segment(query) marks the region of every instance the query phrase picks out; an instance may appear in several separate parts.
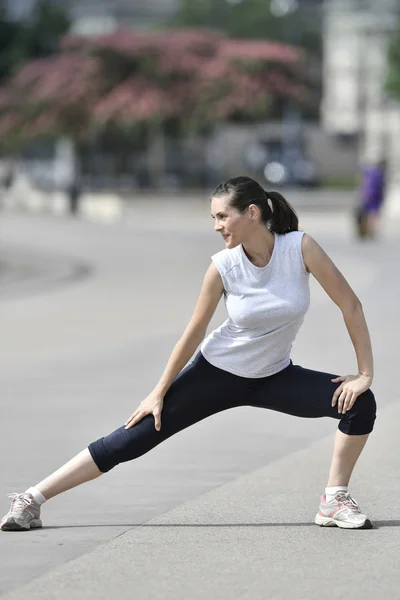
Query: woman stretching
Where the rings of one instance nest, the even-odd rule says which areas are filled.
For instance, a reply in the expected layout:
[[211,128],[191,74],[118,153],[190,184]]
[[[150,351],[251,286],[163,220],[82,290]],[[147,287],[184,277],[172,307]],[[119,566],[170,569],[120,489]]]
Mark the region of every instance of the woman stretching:
[[[58,470],[36,485],[19,494],[11,494],[12,502],[9,512],[1,521],[2,531],[33,529],[42,526],[40,515],[41,505],[57,495],[107,472],[119,464],[139,457],[176,433],[216,413],[238,406],[256,406],[306,418],[331,417],[339,420],[329,477],[315,519],[318,525],[357,529],[373,527],[349,492],[348,487],[352,471],[374,425],[376,406],[374,396],[370,389],[373,376],[373,361],[370,339],[361,304],[342,274],[312,237],[298,230],[298,218],[288,202],[277,192],[267,192],[255,181],[247,177],[235,177],[218,186],[211,198],[211,214],[215,221],[215,229],[225,241],[225,249],[212,256],[192,318],[174,349],[159,382],[120,428],[92,443]],[[341,311],[356,354],[359,373],[345,376],[311,370],[293,364],[290,358],[291,348],[309,306],[309,276],[311,272]],[[205,338],[208,325],[222,296],[225,301],[228,319]],[[200,344],[201,348],[192,361],[187,364]]]

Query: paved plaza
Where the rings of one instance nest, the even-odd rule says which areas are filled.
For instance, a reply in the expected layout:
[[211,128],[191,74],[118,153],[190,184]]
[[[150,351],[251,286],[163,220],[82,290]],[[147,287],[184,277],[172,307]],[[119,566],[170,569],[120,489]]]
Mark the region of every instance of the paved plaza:
[[[299,202],[300,226],[316,238],[335,261],[362,300],[373,342],[376,370],[373,388],[379,407],[376,428],[359,462],[352,483],[352,492],[376,527],[364,532],[315,527],[313,521],[326,480],[337,422],[326,419],[304,420],[260,409],[242,408],[222,413],[185,430],[136,461],[121,465],[100,479],[70,491],[43,506],[43,530],[21,533],[0,533],[0,592],[2,600],[132,599],[143,600],[223,600],[374,599],[399,597],[400,487],[398,362],[400,221],[387,219],[381,238],[374,243],[354,240],[350,205],[315,211]],[[0,307],[1,315],[0,382],[1,394],[0,513],[8,510],[7,494],[32,486],[94,440],[120,426],[157,382],[173,347],[190,318],[210,256],[224,246],[214,230],[207,201],[136,201],[123,216],[110,223],[5,209],[0,215]],[[313,280],[311,307],[293,350],[293,361],[306,367],[346,374],[356,371],[354,352],[339,311]],[[226,317],[221,302],[210,326],[215,326]]]

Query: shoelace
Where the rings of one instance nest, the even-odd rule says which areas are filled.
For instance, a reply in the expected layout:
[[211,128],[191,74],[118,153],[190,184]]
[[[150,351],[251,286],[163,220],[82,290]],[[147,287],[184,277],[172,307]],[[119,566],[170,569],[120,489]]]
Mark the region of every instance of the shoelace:
[[359,512],[360,512],[359,506],[357,502],[352,498],[349,492],[344,492],[336,495],[336,497],[340,503],[341,503],[347,507],[354,511],[355,510]]
[[33,505],[33,502],[31,498],[24,495],[25,494],[14,493],[10,493],[12,494],[8,494],[8,498],[13,500],[12,501],[11,510],[24,510],[27,506],[32,505]]

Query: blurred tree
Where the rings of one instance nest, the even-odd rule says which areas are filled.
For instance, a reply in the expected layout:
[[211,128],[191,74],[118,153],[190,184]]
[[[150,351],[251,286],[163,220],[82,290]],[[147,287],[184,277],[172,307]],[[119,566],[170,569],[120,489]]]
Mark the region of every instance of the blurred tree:
[[286,43],[296,44],[305,49],[315,57],[321,59],[322,51],[321,0],[297,0],[297,9],[285,16],[279,16],[273,13],[270,0],[195,0],[180,0],[180,10],[171,24],[175,26],[197,27],[202,26],[220,29],[230,36],[238,38],[255,39],[264,39]]
[[56,128],[57,132],[68,132],[78,138],[92,135],[91,131],[117,127],[124,131],[132,131],[142,122],[154,128],[157,124],[180,135],[185,130],[195,131],[209,129],[217,122],[228,120],[246,121],[279,116],[286,99],[296,99],[304,104],[310,101],[310,86],[306,85],[306,76],[303,66],[303,55],[296,49],[275,43],[229,39],[219,33],[203,30],[178,30],[151,34],[135,34],[130,31],[118,31],[110,35],[87,39],[68,36],[63,41],[61,53],[52,57],[31,61],[19,71],[0,95],[0,131],[5,135],[8,130],[15,132],[15,116],[21,123],[21,135],[37,135],[41,127],[44,132]]
[[279,14],[279,11],[273,9],[274,0],[195,0],[180,0],[180,10],[169,26],[187,26],[191,27],[202,26],[214,28],[222,31],[232,38],[265,40],[278,42],[297,46],[305,50],[304,65],[312,82],[312,88],[311,92],[314,97],[314,101],[306,106],[297,107],[306,119],[319,120],[319,110],[322,94],[322,57],[323,49],[322,30],[322,0],[295,0],[292,4],[283,0],[282,7],[288,9],[287,14]]
[[231,39],[216,31],[185,29],[147,34],[121,30],[111,34],[93,38],[63,37],[58,55],[31,61],[19,70],[6,86],[0,89],[0,141],[14,147],[31,140],[46,136],[68,135],[76,141],[79,148],[93,149],[93,156],[99,147],[120,149],[126,139],[131,146],[137,141],[149,151],[150,178],[153,183],[162,181],[165,170],[165,137],[182,139],[190,135],[210,132],[217,123],[232,121],[251,122],[281,117],[286,101],[294,99],[304,106],[312,102],[313,97],[304,66],[304,53],[297,48],[264,41]]
[[46,56],[54,54],[58,51],[59,38],[66,33],[70,27],[70,20],[66,11],[61,5],[57,5],[47,0],[39,0],[36,4],[33,12],[30,18],[26,24],[27,45],[29,56],[33,58]]
[[17,44],[18,35],[20,34],[20,28],[18,24],[9,20],[7,14],[4,3],[0,0],[0,81],[7,77],[12,71],[16,64],[21,64],[23,58],[23,54]]
[[395,98],[400,100],[400,28],[394,34],[389,44],[388,53],[388,70],[386,82],[386,91]]
[[65,9],[46,0],[39,0],[35,5],[31,15],[26,19],[18,21],[9,19],[3,0],[0,0],[0,81],[5,79],[11,75],[22,65],[32,58],[44,57],[54,54],[57,50],[60,37],[69,30],[70,22]]

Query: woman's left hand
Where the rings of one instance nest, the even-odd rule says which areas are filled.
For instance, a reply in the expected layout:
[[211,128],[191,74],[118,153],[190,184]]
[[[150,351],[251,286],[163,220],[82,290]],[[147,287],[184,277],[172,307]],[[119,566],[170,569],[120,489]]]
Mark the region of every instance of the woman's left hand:
[[338,412],[343,414],[352,408],[358,396],[370,388],[372,382],[372,378],[366,375],[360,374],[355,376],[354,375],[342,376],[332,379],[332,382],[337,383],[341,382],[341,385],[337,389],[333,395],[332,402],[332,408],[338,403]]

